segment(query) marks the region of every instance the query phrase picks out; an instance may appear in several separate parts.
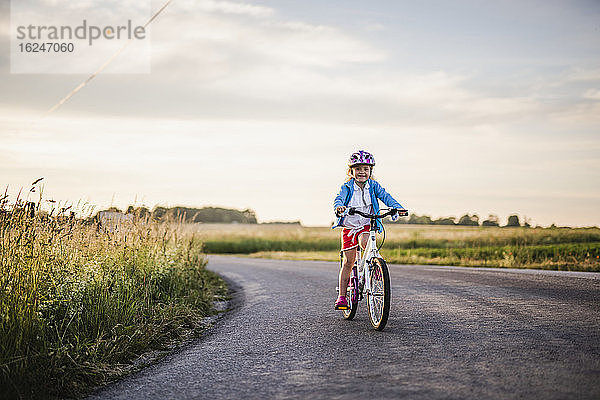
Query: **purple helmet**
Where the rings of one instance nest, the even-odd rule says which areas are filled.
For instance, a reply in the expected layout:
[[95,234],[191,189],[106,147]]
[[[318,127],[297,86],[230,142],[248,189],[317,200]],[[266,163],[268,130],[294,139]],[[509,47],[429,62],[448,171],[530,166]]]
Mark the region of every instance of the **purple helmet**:
[[375,161],[373,155],[370,153],[363,150],[359,150],[359,151],[352,154],[349,159],[349,166],[352,167],[357,165],[362,164],[373,166],[375,165]]

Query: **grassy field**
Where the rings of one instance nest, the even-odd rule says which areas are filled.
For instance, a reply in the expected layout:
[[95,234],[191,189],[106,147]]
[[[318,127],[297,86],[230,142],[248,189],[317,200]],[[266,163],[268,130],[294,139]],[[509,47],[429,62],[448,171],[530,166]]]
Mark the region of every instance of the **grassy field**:
[[131,368],[129,363],[150,350],[166,349],[176,342],[196,334],[203,328],[204,318],[214,312],[213,301],[224,297],[226,289],[222,280],[204,268],[206,262],[199,239],[182,231],[181,226],[137,221],[118,231],[104,230],[77,220],[52,217],[29,216],[23,211],[0,214],[0,398],[22,398],[77,397],[93,386],[107,381]]
[[[381,254],[390,262],[405,264],[426,264],[546,269],[584,271],[600,271],[600,228],[515,228],[403,225],[387,224],[386,229],[386,241]],[[304,227],[296,225],[234,225],[196,224],[184,226],[186,231],[196,233],[202,242],[207,253],[226,254],[243,254],[255,257],[317,260],[339,260],[340,230]]]

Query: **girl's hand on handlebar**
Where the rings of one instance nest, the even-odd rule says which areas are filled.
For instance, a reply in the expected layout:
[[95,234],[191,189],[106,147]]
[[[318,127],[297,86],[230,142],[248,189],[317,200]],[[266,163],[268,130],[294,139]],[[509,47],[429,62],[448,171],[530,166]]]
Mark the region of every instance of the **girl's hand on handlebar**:
[[345,206],[344,206],[340,206],[336,208],[336,216],[340,217],[345,214],[346,208]]
[[391,213],[391,219],[394,223],[401,215],[405,216],[409,214],[408,213],[405,209],[395,209],[392,211],[394,211],[392,215]]

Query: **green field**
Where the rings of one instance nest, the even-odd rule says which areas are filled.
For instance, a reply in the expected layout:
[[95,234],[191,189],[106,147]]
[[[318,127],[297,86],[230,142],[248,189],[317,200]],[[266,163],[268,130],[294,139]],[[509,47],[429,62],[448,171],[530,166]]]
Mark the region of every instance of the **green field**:
[[[515,228],[403,225],[390,225],[386,225],[386,240],[381,254],[390,262],[404,264],[425,264],[545,269],[579,271],[600,271],[600,228]],[[189,224],[185,229],[190,232],[195,232],[203,243],[205,252],[217,254],[242,254],[256,257],[323,260],[339,260],[340,231],[327,228],[313,228],[294,225],[241,225]]]
[[96,385],[110,380],[131,369],[131,362],[150,350],[166,349],[176,342],[196,334],[204,328],[204,317],[213,314],[213,301],[225,295],[226,289],[223,280],[204,268],[206,261],[197,238],[183,233],[180,226],[139,220],[117,231],[103,230],[79,220],[37,215],[33,217],[22,211],[0,213],[0,398],[28,398],[77,397]]

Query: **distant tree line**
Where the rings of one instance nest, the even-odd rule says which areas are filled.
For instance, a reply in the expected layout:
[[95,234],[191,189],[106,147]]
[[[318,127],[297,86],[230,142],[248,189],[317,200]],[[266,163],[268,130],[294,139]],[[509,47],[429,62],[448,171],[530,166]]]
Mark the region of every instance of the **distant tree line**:
[[[394,223],[405,224],[438,225],[474,226],[495,227],[501,226],[500,225],[498,216],[491,214],[484,220],[480,222],[479,216],[475,214],[472,215],[466,214],[457,219],[454,217],[444,217],[433,220],[430,216],[424,215],[411,214],[408,218],[401,218]],[[522,225],[517,214],[509,215],[507,223],[504,227],[520,227],[518,226],[530,227],[529,223],[526,219]]]
[[[257,220],[255,212],[249,209],[243,210],[230,209],[215,207],[194,208],[188,207],[172,207],[170,208],[158,206],[151,210],[143,206],[139,207],[130,206],[125,210],[124,214],[132,214],[140,218],[150,218],[157,221],[180,221],[188,223],[233,223],[256,224]],[[115,207],[111,207],[103,211],[123,213],[121,209]]]
[[[181,221],[187,223],[232,223],[257,224],[256,213],[252,209],[241,210],[213,207],[196,208],[186,207],[168,207],[157,206],[151,210],[143,206],[139,207],[129,206],[124,212],[119,208],[111,207],[103,211],[127,214],[131,214],[141,218],[151,218],[157,221]],[[408,217],[401,218],[393,223],[402,224],[466,226],[500,227],[498,216],[491,214],[484,220],[480,222],[480,217],[476,214],[466,214],[457,219],[456,217],[445,217],[434,219],[426,215],[412,214]],[[507,224],[502,227],[531,227],[527,220],[522,224],[518,215],[514,214],[508,217]],[[301,225],[298,221],[284,223]],[[285,222],[272,222],[278,224]]]

